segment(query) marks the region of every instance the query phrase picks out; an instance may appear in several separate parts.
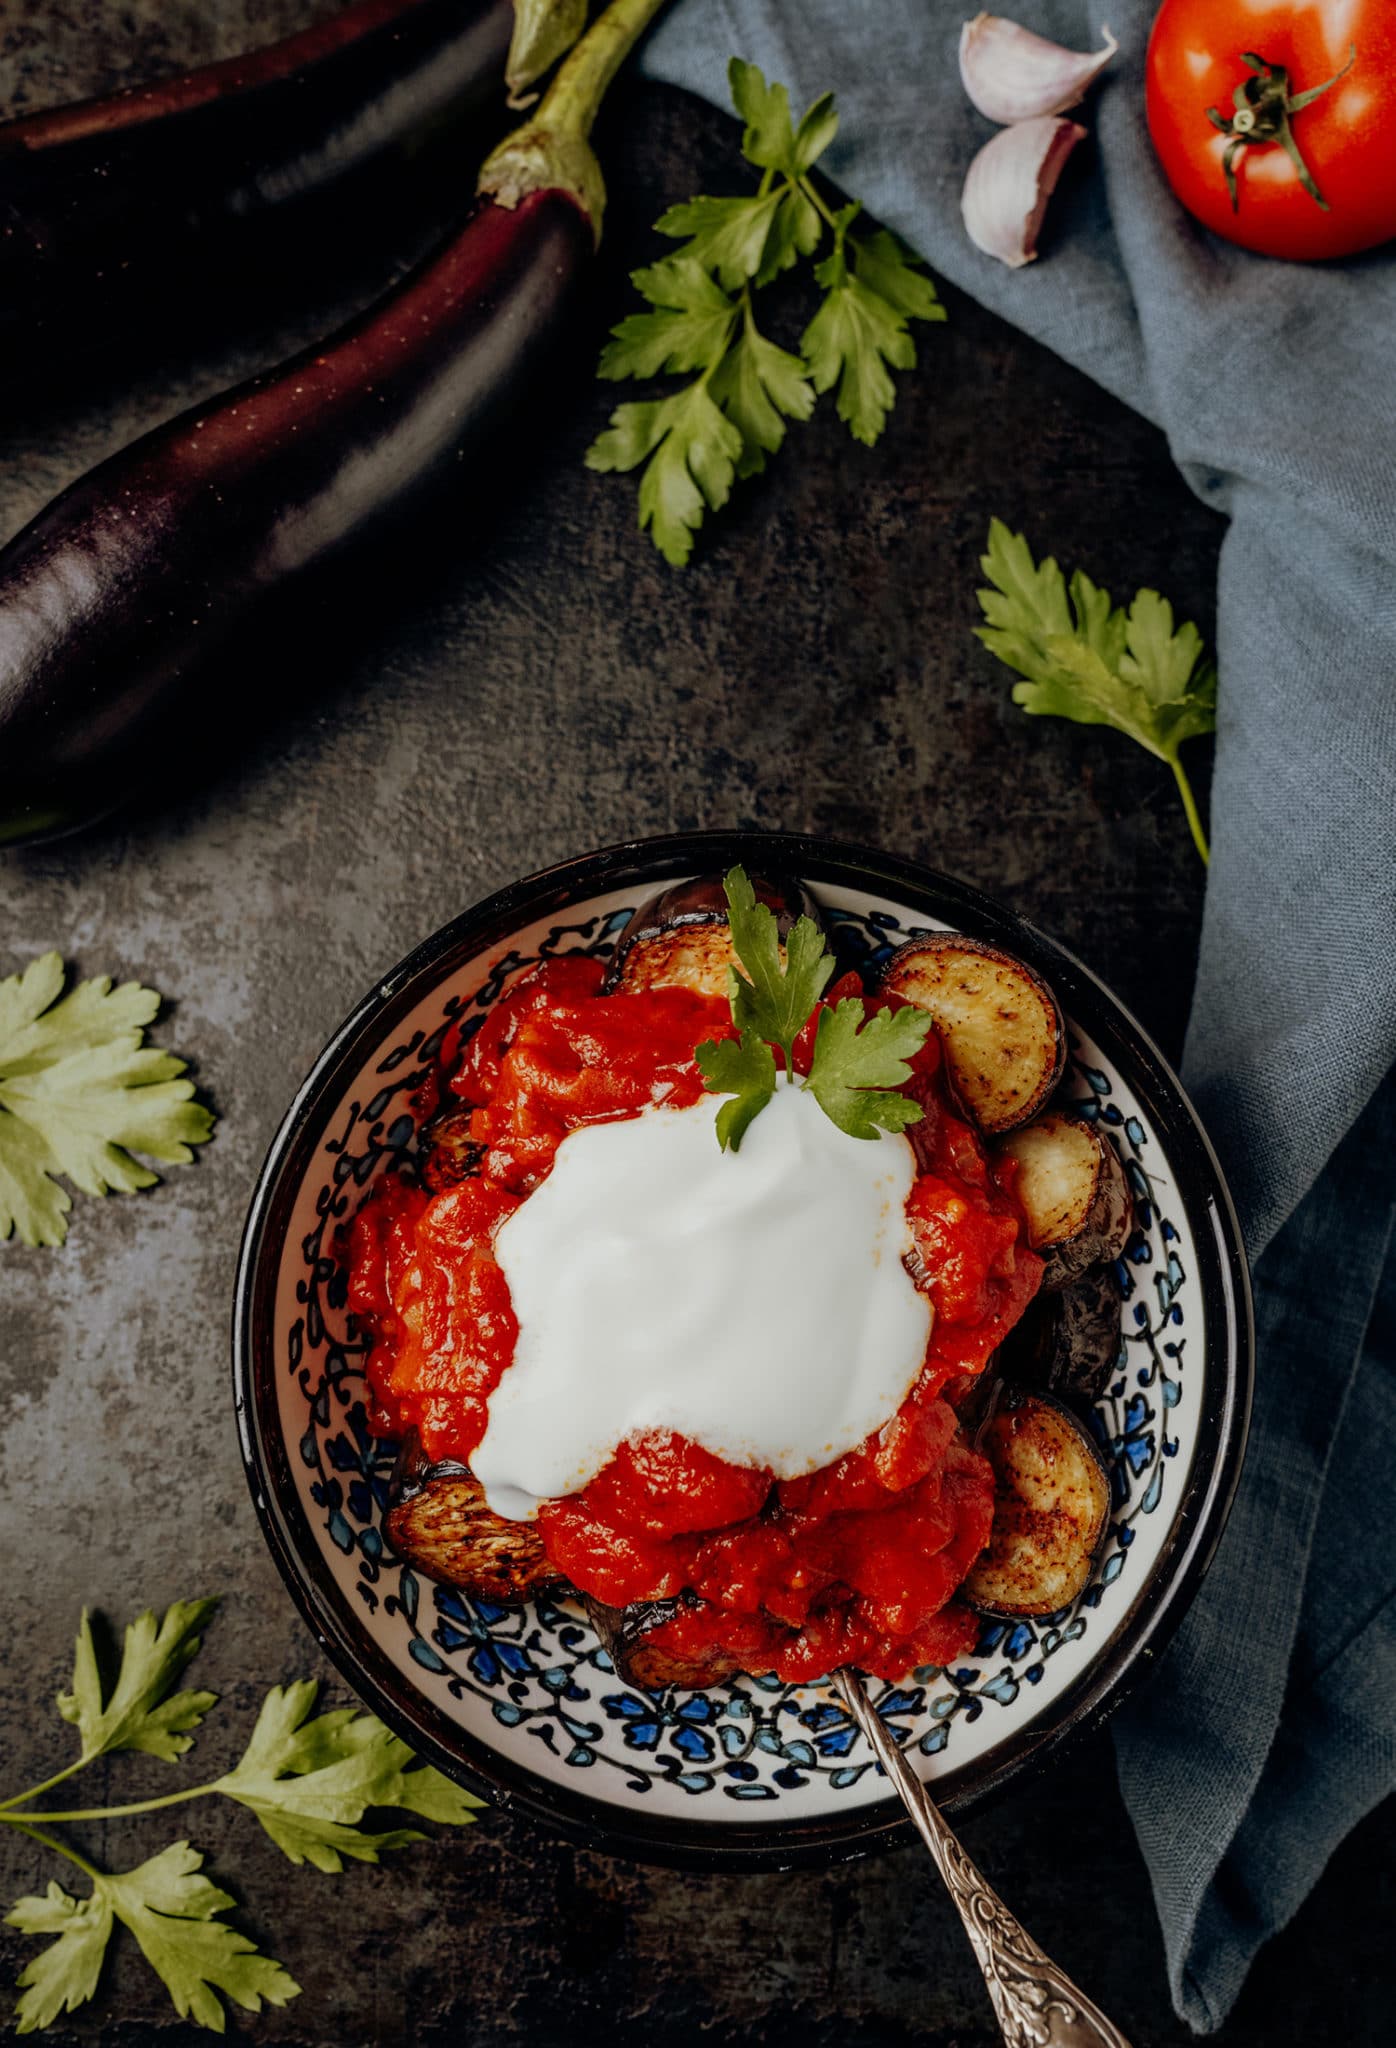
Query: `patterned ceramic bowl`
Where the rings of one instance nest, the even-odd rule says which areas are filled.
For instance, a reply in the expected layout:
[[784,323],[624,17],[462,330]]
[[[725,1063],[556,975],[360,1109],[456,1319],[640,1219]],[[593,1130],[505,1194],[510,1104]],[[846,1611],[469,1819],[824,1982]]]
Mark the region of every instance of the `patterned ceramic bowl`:
[[494,1606],[425,1580],[395,1559],[380,1528],[394,1452],[366,1429],[362,1341],[349,1316],[331,1237],[380,1173],[414,1151],[412,1097],[449,1023],[489,1007],[523,967],[558,952],[607,953],[635,903],[669,880],[741,861],[800,874],[822,901],[842,963],[872,963],[916,929],[949,927],[1000,943],[1036,967],[1055,989],[1071,1026],[1071,1058],[1061,1092],[1119,1148],[1137,1201],[1138,1232],[1116,1269],[1121,1299],[1120,1363],[1093,1416],[1114,1489],[1111,1531],[1090,1585],[1072,1607],[1039,1623],[987,1623],[964,1663],[873,1686],[878,1708],[950,1812],[962,1810],[1107,1712],[1179,1620],[1215,1548],[1236,1483],[1249,1405],[1252,1340],[1247,1276],[1232,1208],[1210,1148],[1178,1084],[1139,1027],[1072,956],[971,889],[914,865],[871,852],[784,835],[703,834],[624,845],[578,859],[501,891],[430,938],[363,1000],[324,1051],[288,1112],[257,1185],[242,1249],[235,1314],[235,1393],[245,1463],[267,1541],[309,1625],[357,1692],[425,1757],[502,1806],[519,1805],[578,1840],[657,1861],[774,1867],[849,1857],[904,1837],[907,1825],[863,1739],[828,1688],[744,1677],[707,1692],[643,1695],[622,1685],[578,1608],[566,1601]]

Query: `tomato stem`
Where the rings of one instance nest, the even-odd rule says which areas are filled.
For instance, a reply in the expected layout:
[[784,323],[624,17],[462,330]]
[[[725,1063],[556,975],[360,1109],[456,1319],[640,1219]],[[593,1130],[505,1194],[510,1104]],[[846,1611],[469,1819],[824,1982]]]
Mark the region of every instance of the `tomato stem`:
[[1225,117],[1215,106],[1207,109],[1208,120],[1229,139],[1222,162],[1234,213],[1239,211],[1240,195],[1235,161],[1247,147],[1278,142],[1290,158],[1302,186],[1323,211],[1330,210],[1300,150],[1290,120],[1338,83],[1355,64],[1356,46],[1351,43],[1347,62],[1329,79],[1298,94],[1290,94],[1288,70],[1253,52],[1243,52],[1242,61],[1254,75],[1235,87],[1232,113]]

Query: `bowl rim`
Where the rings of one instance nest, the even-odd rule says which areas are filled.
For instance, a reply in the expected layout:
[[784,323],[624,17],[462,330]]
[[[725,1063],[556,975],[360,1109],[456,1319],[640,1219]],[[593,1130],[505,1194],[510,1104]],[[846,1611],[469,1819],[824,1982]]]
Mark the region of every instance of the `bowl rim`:
[[295,1197],[347,1082],[432,986],[527,923],[605,891],[642,888],[741,861],[755,868],[774,865],[812,883],[869,890],[1012,950],[1043,974],[1069,1016],[1111,1056],[1147,1109],[1193,1227],[1209,1366],[1194,1456],[1166,1547],[1105,1646],[1045,1712],[988,1753],[935,1779],[935,1797],[948,1814],[964,1815],[1104,1721],[1164,1650],[1216,1552],[1237,1488],[1249,1421],[1254,1371],[1254,1329],[1249,1277],[1238,1221],[1216,1155],[1181,1084],[1147,1032],[1089,968],[1058,942],[969,884],[913,861],[850,842],[782,832],[719,829],[624,841],[550,866],[493,892],[417,945],[357,1004],[326,1043],[281,1121],[256,1180],[239,1252],[232,1323],[233,1391],[241,1454],[258,1521],[287,1589],[322,1649],[358,1696],[424,1759],[499,1808],[523,1812],[583,1846],[644,1861],[698,1869],[781,1869],[845,1861],[913,1839],[913,1828],[895,1797],[808,1820],[774,1815],[769,1823],[693,1821],[603,1801],[536,1775],[477,1739],[417,1691],[368,1635],[357,1611],[326,1572],[297,1492],[276,1417],[275,1294],[282,1247]]

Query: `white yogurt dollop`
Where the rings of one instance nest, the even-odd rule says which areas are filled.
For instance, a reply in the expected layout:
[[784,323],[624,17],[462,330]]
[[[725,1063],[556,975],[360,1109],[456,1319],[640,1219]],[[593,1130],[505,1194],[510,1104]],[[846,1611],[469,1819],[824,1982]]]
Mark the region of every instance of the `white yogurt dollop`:
[[686,1110],[655,1107],[632,1119],[582,1128],[564,1138],[549,1176],[501,1227],[495,1245],[520,1327],[515,1357],[490,1398],[487,1430],[471,1462],[493,1509],[514,1520],[532,1519],[540,1500],[575,1493],[597,1475],[626,1437],[654,1428],[678,1431],[727,1460],[791,1477],[819,1468],[860,1442],[895,1413],[921,1370],[931,1327],[931,1308],[902,1263],[912,1241],[904,1206],[915,1173],[911,1146],[899,1133],[861,1141],[839,1130],[807,1090],[783,1083],[749,1128],[737,1153],[721,1151],[713,1127],[722,1099],[708,1096]]

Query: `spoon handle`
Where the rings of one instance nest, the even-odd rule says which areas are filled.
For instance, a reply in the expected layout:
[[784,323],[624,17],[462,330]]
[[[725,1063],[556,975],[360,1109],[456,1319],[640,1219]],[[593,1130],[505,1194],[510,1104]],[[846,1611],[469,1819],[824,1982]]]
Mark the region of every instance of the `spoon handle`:
[[867,1696],[860,1675],[845,1666],[834,1675],[839,1690],[932,1855],[959,1913],[979,1963],[1007,2048],[1130,2048],[1127,2039],[1030,1937],[974,1865]]

